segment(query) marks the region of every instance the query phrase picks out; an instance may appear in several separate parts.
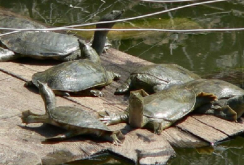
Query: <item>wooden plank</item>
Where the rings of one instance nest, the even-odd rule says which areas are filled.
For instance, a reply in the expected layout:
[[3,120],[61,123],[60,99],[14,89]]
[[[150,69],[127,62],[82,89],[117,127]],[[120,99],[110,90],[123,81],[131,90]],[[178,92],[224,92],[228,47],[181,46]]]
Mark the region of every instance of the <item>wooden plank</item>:
[[177,127],[183,130],[193,134],[194,135],[203,139],[213,145],[214,144],[217,142],[222,140],[228,138],[228,135],[219,131],[214,128],[203,123],[190,116],[188,116],[181,121],[176,124],[176,128]]
[[165,129],[162,133],[163,139],[166,139],[172,146],[182,148],[196,148],[206,146],[210,144],[204,141],[203,141],[197,137],[184,131],[183,131],[176,127],[172,127]]
[[[1,126],[0,133],[0,146],[7,149],[14,148],[21,153],[23,148],[27,148],[30,153],[22,153],[25,155],[36,157],[43,162],[47,164],[62,163],[88,157],[103,150],[109,150],[113,152],[124,156],[136,163],[145,164],[165,163],[175,153],[169,144],[178,147],[198,147],[207,145],[224,139],[243,130],[243,126],[238,123],[230,123],[207,115],[187,117],[183,120],[179,122],[173,127],[164,130],[160,136],[154,134],[150,131],[143,129],[131,130],[129,126],[125,124],[119,124],[114,126],[110,126],[111,129],[121,129],[126,136],[126,138],[122,146],[115,146],[110,143],[96,138],[92,138],[88,136],[83,136],[71,139],[64,142],[53,144],[42,144],[41,141],[46,137],[52,136],[64,131],[47,125],[37,124],[32,124],[27,127],[23,127],[19,116],[22,111],[29,109],[36,113],[44,113],[44,104],[36,88],[24,88],[24,81],[31,80],[31,76],[36,72],[45,70],[58,62],[36,61],[35,60],[25,61],[21,60],[17,62],[4,62],[0,63],[0,76],[1,84],[0,89],[1,91],[0,96],[1,100],[0,109],[0,122]],[[57,106],[66,105],[80,107],[91,112],[95,115],[97,111],[101,111],[105,110],[116,113],[124,111],[128,105],[128,98],[124,96],[116,96],[113,94],[116,88],[123,83],[131,71],[142,65],[147,65],[151,63],[112,49],[108,53],[102,56],[102,63],[106,68],[122,75],[120,80],[111,84],[102,90],[106,96],[101,98],[89,97],[80,97],[74,96],[67,98],[57,97]],[[0,154],[12,160],[12,158],[0,152]],[[21,77],[19,80],[15,77]],[[3,163],[0,158],[0,164]]]
[[[193,115],[192,117],[200,121],[205,124],[210,126],[230,136],[232,136],[244,131],[244,123],[242,122],[237,123],[235,122],[227,121],[217,117],[209,115]],[[242,119],[243,121],[243,118]]]
[[[14,62],[4,62],[0,63],[0,76],[1,84],[0,89],[1,91],[0,96],[1,100],[0,109],[1,114],[0,119],[1,128],[0,131],[0,146],[3,148],[14,148],[14,151],[18,151],[17,156],[21,156],[23,147],[30,152],[24,154],[29,156],[34,155],[36,159],[43,162],[43,164],[60,164],[66,162],[88,157],[93,154],[97,153],[104,150],[110,150],[114,152],[127,157],[135,162],[135,163],[139,161],[138,152],[142,152],[149,148],[161,150],[157,153],[152,153],[147,156],[151,156],[161,162],[167,162],[170,156],[174,154],[174,151],[167,141],[149,131],[140,129],[132,131],[127,129],[123,129],[123,133],[127,134],[124,144],[121,146],[115,146],[108,142],[99,139],[86,136],[77,137],[63,142],[52,144],[42,144],[41,142],[44,138],[56,135],[64,131],[63,130],[48,125],[36,124],[31,124],[26,127],[22,124],[19,117],[21,112],[28,109],[36,113],[43,114],[44,112],[44,104],[36,88],[26,88],[23,86],[25,81],[31,80],[31,76],[36,72],[45,70],[50,67],[58,63],[52,62],[45,64],[45,61],[35,62],[35,60],[31,60],[27,62],[20,60],[20,63]],[[113,91],[126,79],[129,74],[129,70],[133,67],[126,67],[127,63],[121,63],[121,66],[117,67],[112,63],[104,61],[104,65],[112,70],[116,70],[118,73],[123,74],[122,80],[118,82],[114,82],[103,90],[105,94],[105,98],[85,97],[73,97],[67,98],[57,97],[57,105],[60,106],[66,105],[79,107],[85,110],[90,110],[95,116],[95,112],[103,110],[107,110],[115,112],[120,112],[126,109],[127,105],[127,102],[123,96],[114,96]],[[0,164],[5,164],[9,161],[17,161],[0,151],[0,155],[8,159],[1,159]],[[144,155],[141,159],[147,164],[155,163],[154,159],[150,159]],[[120,125],[111,126],[110,129],[117,129],[124,128],[125,124],[118,124]],[[139,139],[142,137],[146,137],[150,141],[144,143]],[[121,60],[118,55],[113,57],[113,54],[111,54],[113,61]],[[127,69],[128,71],[124,73],[121,68]],[[128,151],[128,145],[132,147],[129,153]],[[137,141],[142,143],[138,145]],[[17,77],[22,77],[19,79],[15,78]],[[156,145],[160,143],[160,147]],[[130,60],[136,57],[131,57]],[[131,64],[133,62],[127,62]]]
[[[167,163],[168,159],[174,155],[175,155],[175,152],[168,142],[160,136],[157,135],[147,130],[143,129],[137,129],[133,130],[128,126],[127,126],[123,129],[124,131],[122,132],[126,135],[126,139],[124,142],[122,146],[117,147],[113,147],[109,150],[120,155],[123,153],[122,157],[123,156],[129,158],[135,162],[135,163],[140,162],[140,164],[154,164],[158,163],[163,164]],[[155,159],[150,159],[153,158]]]
[[[1,84],[0,89],[1,91],[0,96],[1,100],[0,109],[1,118],[0,122],[1,126],[0,131],[0,145],[5,148],[9,147],[14,149],[18,158],[23,154],[22,151],[28,151],[39,158],[38,160],[45,158],[49,154],[58,151],[66,150],[71,153],[70,156],[65,157],[65,161],[75,160],[83,157],[84,153],[80,149],[80,147],[85,148],[89,145],[89,147],[92,146],[92,154],[100,151],[104,149],[104,145],[90,145],[91,141],[89,140],[86,142],[79,141],[80,139],[72,141],[47,145],[42,144],[41,141],[46,137],[53,136],[64,131],[55,127],[42,126],[42,124],[32,124],[26,127],[21,123],[20,114],[23,111],[29,109],[36,113],[43,114],[44,112],[44,105],[40,95],[34,93],[23,87],[23,82],[8,75],[1,73],[0,76],[1,78],[6,77],[6,79],[1,79]],[[0,159],[0,163],[5,164],[9,161],[16,161],[10,157],[8,153],[1,149],[0,154],[1,156],[7,159]],[[57,104],[60,105],[78,106],[67,100],[59,97],[57,99]],[[108,144],[109,146],[112,144]]]

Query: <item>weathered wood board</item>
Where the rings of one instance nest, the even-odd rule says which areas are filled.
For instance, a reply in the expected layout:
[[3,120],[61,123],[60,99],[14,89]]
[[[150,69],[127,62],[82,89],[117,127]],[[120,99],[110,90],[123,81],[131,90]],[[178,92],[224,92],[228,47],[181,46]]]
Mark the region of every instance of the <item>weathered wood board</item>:
[[[149,131],[144,129],[133,130],[126,124],[120,124],[109,127],[112,129],[121,129],[126,138],[122,146],[115,146],[110,143],[96,137],[84,136],[80,136],[63,142],[51,144],[42,144],[41,141],[46,137],[53,136],[64,131],[54,126],[38,124],[31,124],[26,127],[22,124],[19,116],[22,111],[29,109],[36,113],[44,114],[44,104],[36,88],[24,88],[24,81],[31,80],[31,77],[35,72],[42,71],[58,63],[55,62],[40,61],[36,62],[33,60],[26,62],[22,60],[17,62],[4,62],[0,63],[0,78],[1,82],[0,89],[0,96],[1,100],[0,109],[0,122],[1,126],[0,137],[0,164],[7,164],[13,162],[20,162],[23,164],[37,164],[41,162],[43,164],[56,164],[85,158],[100,151],[107,150],[123,156],[137,163],[143,164],[166,163],[171,156],[176,154],[170,144],[177,147],[199,147],[208,145],[224,139],[243,131],[244,125],[242,124],[230,122],[211,116],[203,115],[192,115],[183,119],[171,127],[163,131],[162,135],[156,135]],[[140,66],[149,64],[151,63],[112,49],[106,54],[102,55],[102,63],[108,70],[112,70],[122,75],[121,80],[115,82],[103,89],[105,96],[101,98],[72,96],[68,98],[57,97],[57,105],[61,106],[66,105],[79,107],[89,111],[96,115],[96,112],[106,110],[110,112],[122,112],[128,105],[126,97],[112,95],[115,90],[128,76],[130,72]],[[20,79],[15,77],[21,77]]]
[[[104,150],[108,150],[128,158],[135,162],[143,162],[143,164],[151,164],[156,162],[166,163],[171,156],[175,154],[174,150],[167,141],[147,130],[132,130],[125,124],[111,126],[111,129],[120,129],[127,136],[122,146],[115,146],[109,142],[104,141],[104,139],[97,139],[96,137],[84,136],[71,139],[63,142],[51,144],[42,144],[42,141],[47,137],[53,136],[65,131],[54,126],[38,124],[30,124],[26,127],[21,122],[20,116],[22,111],[29,109],[35,113],[43,114],[45,112],[43,102],[36,88],[24,88],[25,81],[30,80],[32,75],[36,72],[44,70],[57,63],[46,64],[45,60],[31,65],[27,62],[21,61],[23,63],[11,62],[4,62],[0,63],[0,76],[1,84],[0,88],[1,92],[0,95],[1,99],[0,110],[1,113],[0,118],[1,129],[0,134],[0,145],[2,149],[0,152],[0,164],[16,163],[23,162],[22,164],[57,164],[80,159],[85,158],[91,155]],[[113,92],[120,83],[115,81],[112,85],[103,89],[106,96],[102,98],[88,97],[79,97],[75,96],[68,99],[57,97],[57,105],[61,106],[66,105],[79,107],[94,113],[103,110],[110,110],[114,112],[123,111],[126,107],[126,102],[123,96],[114,96]],[[133,57],[128,58],[128,62],[124,58],[119,59],[120,67],[116,67],[116,57],[104,56],[103,65],[107,66],[109,69],[114,70],[122,75],[123,81],[129,75],[129,71],[134,68],[126,66],[129,62],[131,66],[133,61],[137,61],[137,65],[142,65],[147,62],[139,60]],[[155,154],[143,153],[150,148],[153,152],[155,149]],[[111,63],[107,59],[113,59]]]

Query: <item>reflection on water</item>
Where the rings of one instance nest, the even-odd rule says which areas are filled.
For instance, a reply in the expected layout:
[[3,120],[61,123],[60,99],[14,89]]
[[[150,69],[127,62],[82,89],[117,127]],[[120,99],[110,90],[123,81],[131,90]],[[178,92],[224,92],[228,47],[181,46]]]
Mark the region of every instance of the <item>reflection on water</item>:
[[93,156],[88,159],[81,160],[68,163],[63,165],[92,165],[90,164],[97,165],[131,165],[135,164],[131,161],[118,156],[113,154],[111,154],[107,152],[104,152],[97,155]]
[[243,148],[244,148],[243,142],[244,138],[238,137],[236,139],[229,141],[223,143],[215,147],[214,146],[214,151],[211,153],[206,153],[202,154],[195,151],[197,150],[193,149],[176,149],[177,154],[176,158],[172,159],[170,163],[172,165],[205,165],[209,164],[214,165],[240,165],[244,163],[244,152]]
[[[243,82],[243,74],[242,69],[243,65],[244,39],[244,32],[240,31],[234,32],[189,33],[185,34],[181,33],[148,32],[132,33],[119,32],[112,35],[122,40],[114,40],[113,43],[116,48],[144,59],[158,63],[176,63],[199,74],[204,75],[216,73],[217,77],[221,78],[227,75],[231,80],[238,79],[238,84]],[[32,17],[34,19],[52,26],[57,26],[84,23],[98,20],[100,16],[114,9],[125,9],[124,18],[146,14],[171,8],[189,3],[166,4],[156,3],[139,3],[139,1],[119,0],[105,0],[101,1],[79,0],[16,0],[0,0],[0,6],[4,7],[19,14]],[[223,28],[244,27],[244,6],[243,1],[224,2],[211,4],[173,11],[169,13],[161,14],[154,17],[150,17],[118,24],[115,26],[118,28],[133,28],[137,27],[148,28],[165,28],[180,29],[203,28]],[[198,154],[195,149],[177,149],[177,156],[171,160],[169,164],[176,165],[214,164],[219,165],[221,164],[238,165],[244,162],[243,138],[238,138],[216,147],[213,153],[209,154]],[[92,159],[74,163],[77,164],[112,164],[130,164],[127,162],[120,162],[118,158],[103,155]],[[238,74],[234,71],[238,67]]]

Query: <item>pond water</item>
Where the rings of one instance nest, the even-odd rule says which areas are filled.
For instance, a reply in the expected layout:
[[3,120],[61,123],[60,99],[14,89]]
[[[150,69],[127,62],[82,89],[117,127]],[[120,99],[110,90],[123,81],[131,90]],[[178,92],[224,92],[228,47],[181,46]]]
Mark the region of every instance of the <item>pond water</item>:
[[[244,31],[184,33],[154,32],[150,32],[112,32],[109,37],[112,43],[115,48],[143,59],[157,63],[176,63],[203,76],[208,75],[222,78],[226,78],[231,81],[236,82],[242,86],[243,80],[244,44]],[[70,25],[88,22],[92,22],[98,20],[101,15],[115,9],[119,10],[126,9],[123,18],[127,18],[146,14],[186,5],[192,3],[143,3],[138,1],[122,0],[31,0],[0,0],[0,6],[19,14],[27,16],[51,26],[57,26]],[[237,28],[244,27],[244,3],[240,0],[228,2],[220,2],[202,5],[176,10],[166,13],[144,18],[116,24],[116,28],[154,28],[177,29],[192,29],[215,28]],[[171,159],[170,164],[180,165],[187,164],[214,164],[219,165],[221,164],[236,165],[244,163],[244,154],[243,145],[244,139],[238,138],[225,143],[215,148],[214,152],[210,154],[200,154],[194,149],[176,149],[177,153],[176,157]],[[74,163],[75,164],[107,164],[130,164],[129,162],[119,159],[115,156],[109,156],[105,154],[100,157],[92,158],[91,159]],[[89,39],[92,33],[77,33],[77,35],[81,35]]]

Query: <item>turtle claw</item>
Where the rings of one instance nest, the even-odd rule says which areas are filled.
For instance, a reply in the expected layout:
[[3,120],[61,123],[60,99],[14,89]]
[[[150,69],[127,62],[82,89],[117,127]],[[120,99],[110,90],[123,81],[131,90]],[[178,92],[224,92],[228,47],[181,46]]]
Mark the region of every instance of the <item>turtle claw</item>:
[[101,118],[98,119],[102,122],[102,123],[106,125],[110,125],[112,120],[110,116],[105,116],[105,115]]
[[112,120],[110,115],[108,111],[104,110],[106,111],[98,112],[99,116],[101,116],[99,119],[103,124],[108,125],[110,124],[111,120]]
[[[114,131],[111,136],[111,137],[113,140],[113,145],[120,146],[121,146],[123,142],[125,137],[124,136],[119,130],[115,131]],[[121,139],[123,140],[120,140]]]
[[121,143],[123,143],[119,140],[115,140],[114,142],[113,140],[113,145],[120,146],[121,146]]
[[104,93],[98,90],[90,90],[90,92],[92,95],[93,96],[100,97],[104,97]]
[[107,53],[108,50],[112,45],[106,36],[106,41],[103,51],[105,53]]
[[33,86],[34,85],[32,81],[28,81],[24,84],[24,88],[25,87]]
[[98,112],[99,116],[105,117],[103,116],[109,116],[109,112],[106,110],[102,111],[100,111]]
[[63,95],[63,96],[68,97],[70,97],[70,94],[68,92],[64,92]]

